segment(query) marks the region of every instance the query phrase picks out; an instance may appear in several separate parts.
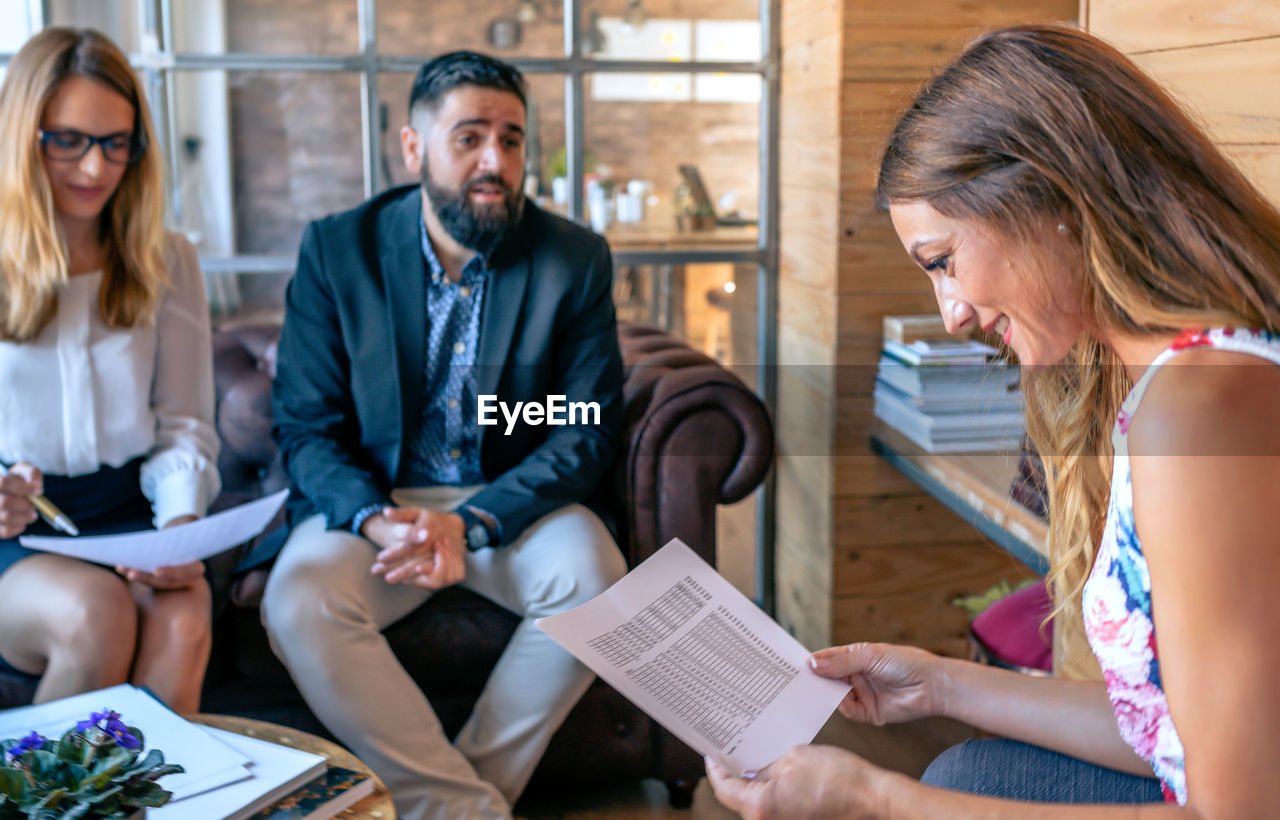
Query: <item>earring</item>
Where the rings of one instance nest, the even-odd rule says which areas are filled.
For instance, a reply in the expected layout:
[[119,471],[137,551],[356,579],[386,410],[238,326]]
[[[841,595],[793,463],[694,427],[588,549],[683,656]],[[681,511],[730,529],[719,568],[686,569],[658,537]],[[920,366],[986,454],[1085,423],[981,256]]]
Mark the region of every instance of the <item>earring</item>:
[[1067,233],[1067,227],[1064,222],[1057,225],[1057,231],[1060,233]]

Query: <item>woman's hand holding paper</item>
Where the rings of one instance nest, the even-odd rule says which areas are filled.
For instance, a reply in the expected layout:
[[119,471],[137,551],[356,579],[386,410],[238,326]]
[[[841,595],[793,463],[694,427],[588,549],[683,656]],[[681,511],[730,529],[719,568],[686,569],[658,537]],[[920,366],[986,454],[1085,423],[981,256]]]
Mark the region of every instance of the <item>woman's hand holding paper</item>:
[[750,820],[786,819],[800,817],[853,819],[885,816],[879,813],[880,791],[876,786],[887,776],[895,776],[873,766],[856,754],[837,747],[800,744],[750,778],[736,777],[718,763],[708,758],[706,764],[708,779],[719,802]]
[[941,714],[942,700],[938,687],[940,659],[927,651],[912,647],[887,644],[856,643],[845,646],[832,647],[813,653],[809,666],[819,675],[848,682],[853,688],[839,706],[841,713],[851,720],[878,725],[903,722]]

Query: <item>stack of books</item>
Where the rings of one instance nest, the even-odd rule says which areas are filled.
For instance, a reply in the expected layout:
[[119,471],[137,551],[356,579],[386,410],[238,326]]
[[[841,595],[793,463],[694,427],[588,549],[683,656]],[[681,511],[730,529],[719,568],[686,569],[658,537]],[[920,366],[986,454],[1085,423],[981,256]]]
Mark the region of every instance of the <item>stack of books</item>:
[[267,741],[195,723],[181,717],[144,689],[124,684],[51,702],[0,712],[0,738],[24,736],[33,729],[48,737],[57,737],[89,713],[110,710],[120,713],[122,721],[141,730],[147,748],[163,751],[165,762],[183,765],[185,772],[162,776],[158,784],[173,794],[166,805],[147,810],[149,820],[329,820],[374,791],[374,779],[367,774],[329,765],[325,757]]
[[873,395],[875,415],[930,453],[1017,449],[1024,431],[1024,410],[1017,367],[1000,360],[996,349],[977,340],[947,336],[939,318],[886,316],[884,322],[885,336]]

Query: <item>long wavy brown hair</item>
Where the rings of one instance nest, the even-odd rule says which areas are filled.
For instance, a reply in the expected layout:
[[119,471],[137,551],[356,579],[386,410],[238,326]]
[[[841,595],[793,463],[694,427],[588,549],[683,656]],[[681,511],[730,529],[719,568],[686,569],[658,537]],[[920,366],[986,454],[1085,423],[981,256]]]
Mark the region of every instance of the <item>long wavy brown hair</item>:
[[[881,203],[925,201],[946,217],[970,219],[1005,234],[1032,251],[1046,246],[1045,225],[1062,224],[1084,271],[1081,308],[1095,332],[1161,335],[1184,329],[1234,324],[1280,332],[1280,214],[1223,154],[1167,93],[1116,49],[1089,35],[1067,27],[1028,25],[986,33],[926,85],[894,129],[881,163],[876,196]],[[1080,337],[1065,361],[1053,367],[1023,369],[1028,431],[1046,464],[1050,507],[1050,586],[1055,598],[1055,621],[1068,637],[1065,646],[1079,646],[1080,598],[1105,521],[1113,454],[1111,427],[1132,382],[1117,357],[1092,336]]]
[[55,314],[57,290],[68,278],[67,252],[57,224],[52,192],[41,156],[38,131],[46,105],[61,81],[76,75],[95,80],[123,96],[134,108],[134,133],[144,147],[140,158],[129,166],[100,217],[105,254],[98,309],[108,327],[125,328],[152,321],[168,279],[162,258],[164,200],[162,165],[147,104],[125,55],[106,37],[95,30],[49,27],[32,37],[10,61],[0,94],[0,340],[21,342],[33,339]]

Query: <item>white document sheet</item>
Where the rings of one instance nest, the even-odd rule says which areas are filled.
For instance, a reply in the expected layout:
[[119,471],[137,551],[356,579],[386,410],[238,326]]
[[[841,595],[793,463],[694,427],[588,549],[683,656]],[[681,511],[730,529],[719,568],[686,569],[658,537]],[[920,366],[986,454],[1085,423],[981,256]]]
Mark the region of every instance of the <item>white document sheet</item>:
[[165,762],[183,765],[185,772],[165,776],[158,782],[173,794],[172,800],[177,801],[249,777],[249,757],[210,736],[204,728],[190,723],[145,691],[127,684],[116,686],[37,705],[16,708],[0,712],[0,738],[20,738],[35,730],[48,739],[56,739],[95,712],[117,711],[126,725],[138,727],[144,737],[144,749],[157,749],[164,753]]
[[807,666],[808,651],[678,539],[674,539],[604,593],[573,610],[537,620],[538,626],[594,672],[692,748],[715,759],[737,774],[767,766],[794,746],[810,742],[848,692],[849,685],[819,676]]
[[179,565],[207,558],[247,541],[262,532],[275,516],[288,494],[288,489],[270,495],[177,527],[116,535],[64,537],[40,536],[19,536],[20,545],[33,549],[57,553],[109,566],[123,566],[149,572],[163,566]]
[[252,760],[245,779],[204,793],[191,799],[168,803],[164,807],[147,809],[147,820],[244,820],[324,772],[327,766],[325,757],[256,738],[244,736],[211,727],[202,727],[214,738],[240,751]]

